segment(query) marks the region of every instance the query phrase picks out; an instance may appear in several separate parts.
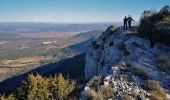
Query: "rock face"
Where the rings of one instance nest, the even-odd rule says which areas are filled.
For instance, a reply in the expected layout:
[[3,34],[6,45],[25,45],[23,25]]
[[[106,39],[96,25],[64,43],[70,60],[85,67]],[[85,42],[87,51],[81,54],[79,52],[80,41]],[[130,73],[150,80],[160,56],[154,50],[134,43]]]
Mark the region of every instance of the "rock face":
[[[150,48],[150,44],[148,40],[140,37],[138,36],[132,35],[131,31],[127,31],[120,27],[114,30],[103,32],[103,33],[98,39],[94,40],[90,47],[89,51],[87,53],[86,58],[85,75],[87,80],[93,78],[91,77],[100,75],[105,78],[109,76],[110,76],[109,81],[110,79],[117,92],[118,90],[121,95],[121,91],[131,91],[131,86],[135,87],[136,91],[140,93],[142,92],[145,96],[146,94],[144,91],[140,89],[140,85],[143,81],[148,79],[153,80],[159,81],[160,85],[165,88],[165,89],[170,90],[170,74],[167,73],[160,70],[158,67],[156,59],[159,54],[170,56],[170,48],[158,43],[157,42],[154,48]],[[122,80],[120,76],[123,74],[126,74],[131,76],[132,82],[126,82]],[[104,84],[106,85],[109,83],[105,82]],[[119,67],[122,66],[124,67]],[[138,70],[137,72],[135,71]],[[122,88],[117,88],[120,87]]]

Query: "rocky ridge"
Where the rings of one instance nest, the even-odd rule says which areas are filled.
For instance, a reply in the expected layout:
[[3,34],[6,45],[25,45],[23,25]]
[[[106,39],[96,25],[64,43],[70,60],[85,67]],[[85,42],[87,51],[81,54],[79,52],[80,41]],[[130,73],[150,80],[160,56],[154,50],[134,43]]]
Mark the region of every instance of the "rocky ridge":
[[[87,84],[82,94],[87,92],[88,91],[93,90],[100,91],[99,87],[102,85],[109,87],[111,87],[114,92],[111,98],[119,100],[119,99],[123,98],[124,95],[128,95],[130,99],[138,98],[138,100],[143,100],[150,99],[148,98],[151,94],[144,89],[144,84],[146,84],[148,80],[153,80],[158,81],[161,86],[167,91],[167,98],[169,98],[168,92],[170,89],[170,74],[167,72],[161,70],[158,66],[157,59],[158,55],[165,55],[169,57],[170,57],[170,48],[162,44],[158,43],[156,43],[154,48],[150,48],[150,44],[148,40],[147,39],[136,36],[133,34],[132,36],[132,31],[128,31],[123,29],[122,27],[116,28],[113,26],[111,26],[97,39],[93,41],[88,52],[86,56],[86,60],[85,73],[86,79],[90,79],[90,80]],[[85,98],[84,94],[82,97]]]

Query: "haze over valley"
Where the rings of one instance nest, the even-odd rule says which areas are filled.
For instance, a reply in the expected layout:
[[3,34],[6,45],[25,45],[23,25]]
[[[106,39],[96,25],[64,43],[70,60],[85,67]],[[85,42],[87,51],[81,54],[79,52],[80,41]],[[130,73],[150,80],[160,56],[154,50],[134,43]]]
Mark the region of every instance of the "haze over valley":
[[[46,64],[50,62],[57,61],[70,56],[73,56],[78,53],[84,52],[82,48],[82,47],[77,45],[87,41],[100,35],[99,33],[100,33],[110,24],[108,23],[86,24],[68,24],[46,23],[0,23],[0,81],[1,81],[8,77],[26,72],[43,64]],[[83,43],[85,49],[89,48],[88,47],[88,43]]]

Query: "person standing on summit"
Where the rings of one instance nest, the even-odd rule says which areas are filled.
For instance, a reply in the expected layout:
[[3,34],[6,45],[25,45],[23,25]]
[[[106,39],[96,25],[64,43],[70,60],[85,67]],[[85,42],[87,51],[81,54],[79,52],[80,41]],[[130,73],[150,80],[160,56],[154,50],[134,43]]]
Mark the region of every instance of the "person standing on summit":
[[129,30],[131,28],[131,24],[133,20],[134,21],[132,17],[129,15],[128,20],[128,24]]
[[124,29],[127,29],[127,23],[128,19],[125,15],[124,22]]

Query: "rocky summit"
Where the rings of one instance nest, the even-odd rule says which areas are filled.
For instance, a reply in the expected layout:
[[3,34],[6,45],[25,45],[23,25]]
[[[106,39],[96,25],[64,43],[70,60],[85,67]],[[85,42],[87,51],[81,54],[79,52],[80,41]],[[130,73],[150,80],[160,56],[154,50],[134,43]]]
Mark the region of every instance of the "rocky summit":
[[[170,83],[170,73],[168,69],[166,71],[166,67],[170,66],[167,64],[164,66],[165,63],[169,63],[170,59],[170,48],[160,43],[155,43],[154,48],[150,48],[150,41],[147,39],[135,34],[135,27],[130,30],[124,30],[123,27],[118,27],[110,26],[100,37],[92,42],[88,52],[86,56],[85,75],[86,79],[89,80],[82,94],[82,99],[88,99],[88,97],[92,97],[96,99],[123,100],[151,100],[155,100],[152,98],[160,98],[159,100],[169,99]],[[94,96],[88,96],[92,94]],[[164,62],[164,64],[161,63]]]

